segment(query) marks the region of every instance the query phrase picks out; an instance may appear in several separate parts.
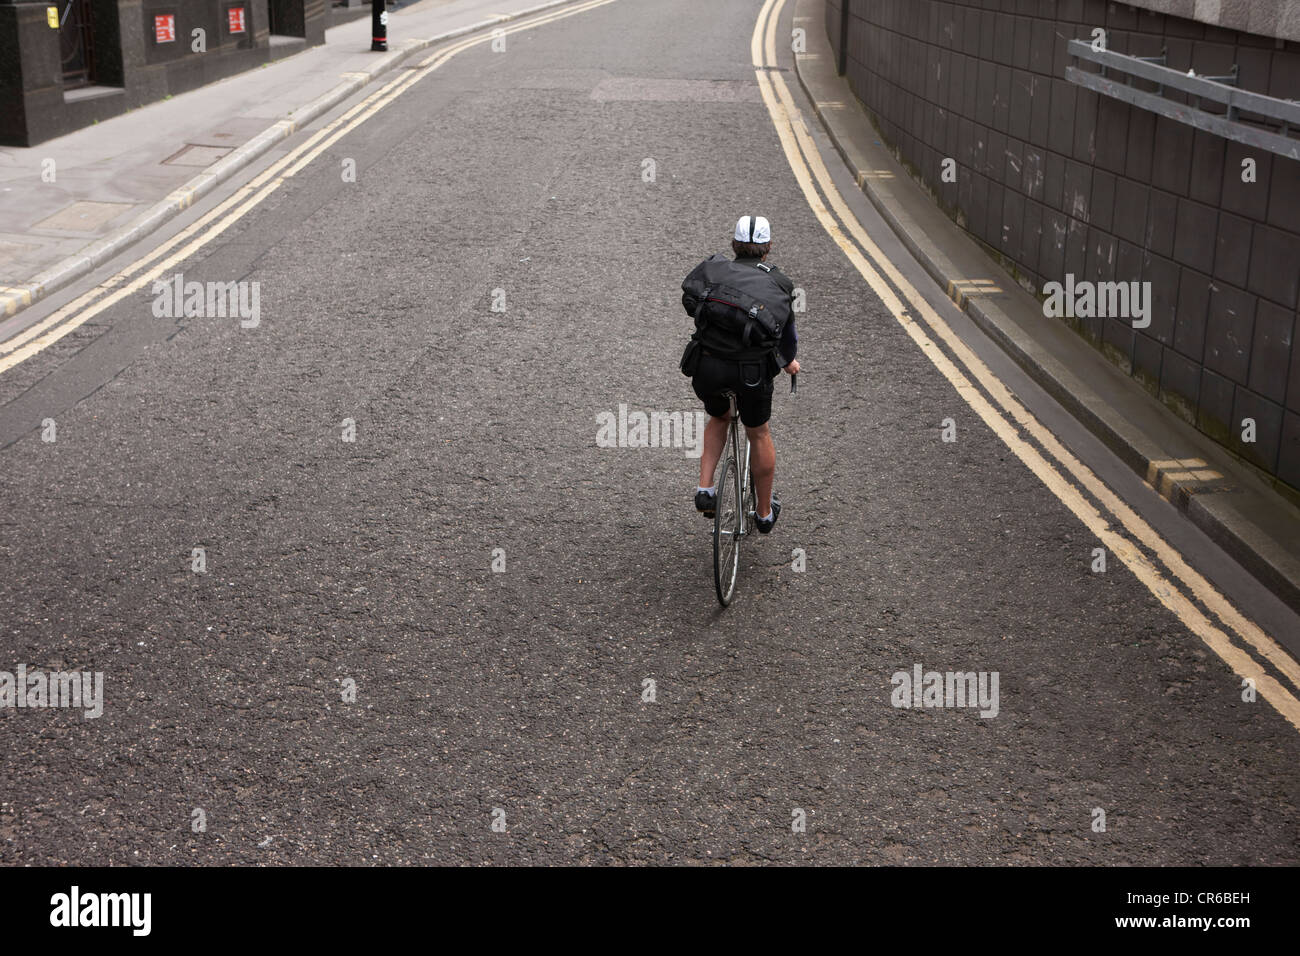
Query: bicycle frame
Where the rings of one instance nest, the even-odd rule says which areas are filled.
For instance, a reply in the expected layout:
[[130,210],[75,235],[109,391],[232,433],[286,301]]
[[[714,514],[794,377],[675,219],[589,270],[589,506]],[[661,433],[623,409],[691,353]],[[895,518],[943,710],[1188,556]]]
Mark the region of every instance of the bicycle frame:
[[[745,520],[741,533],[742,538],[754,531],[757,514],[755,501],[753,507],[749,506],[755,493],[751,470],[751,447],[746,433],[743,438],[743,466],[738,469],[742,477],[740,500],[744,514]],[[731,430],[733,447],[739,449],[742,439],[733,400]],[[734,460],[739,461],[739,452]]]
[[[751,448],[747,433],[742,437],[735,392],[728,391],[729,420],[727,441],[720,460],[721,477],[716,480],[717,498],[715,509],[713,541],[715,590],[720,603],[724,608],[731,603],[738,574],[741,540],[757,531],[756,491],[751,470]],[[737,497],[733,515],[730,511],[728,501],[732,493]],[[791,391],[795,392],[797,376],[791,374]]]
[[[756,529],[756,506],[751,470],[751,450],[747,435],[742,437],[734,393],[730,398],[728,440],[721,462],[722,468],[721,478],[718,482],[718,502],[715,514],[714,547],[715,587],[719,601],[724,607],[729,605],[733,595],[738,572],[741,541]],[[727,515],[726,502],[729,488],[735,493],[736,499],[734,515]]]

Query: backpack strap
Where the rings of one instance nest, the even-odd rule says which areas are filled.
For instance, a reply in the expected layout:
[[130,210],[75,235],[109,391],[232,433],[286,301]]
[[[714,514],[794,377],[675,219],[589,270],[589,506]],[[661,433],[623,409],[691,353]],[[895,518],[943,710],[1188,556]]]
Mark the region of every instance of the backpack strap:
[[698,322],[701,318],[705,307],[710,298],[715,287],[712,285],[706,285],[702,294],[698,301],[696,309],[692,317]]
[[749,308],[742,337],[742,346],[748,349],[756,325],[759,306],[756,305]]

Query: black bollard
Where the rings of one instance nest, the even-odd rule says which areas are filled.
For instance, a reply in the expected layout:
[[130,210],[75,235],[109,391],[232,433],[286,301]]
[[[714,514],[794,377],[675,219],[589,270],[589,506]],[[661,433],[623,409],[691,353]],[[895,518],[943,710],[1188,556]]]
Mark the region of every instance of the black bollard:
[[387,16],[385,0],[372,0],[372,44],[371,51],[387,52]]

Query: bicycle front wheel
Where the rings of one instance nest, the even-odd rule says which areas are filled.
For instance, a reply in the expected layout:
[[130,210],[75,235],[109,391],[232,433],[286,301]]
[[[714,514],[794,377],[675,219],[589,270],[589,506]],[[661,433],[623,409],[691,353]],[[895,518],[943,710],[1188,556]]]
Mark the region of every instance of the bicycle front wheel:
[[741,478],[733,458],[729,457],[723,463],[722,474],[717,486],[717,497],[714,533],[714,562],[716,594],[723,607],[730,605],[734,592],[738,569],[741,531],[744,518],[740,484]]

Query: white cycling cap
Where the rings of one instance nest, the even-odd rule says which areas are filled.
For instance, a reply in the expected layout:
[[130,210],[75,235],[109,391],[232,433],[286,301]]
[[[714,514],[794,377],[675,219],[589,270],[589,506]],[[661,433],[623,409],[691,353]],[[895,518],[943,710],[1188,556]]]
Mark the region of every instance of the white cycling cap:
[[771,241],[771,232],[769,220],[761,216],[745,215],[738,220],[735,230],[734,239],[739,242],[759,244],[764,244]]

